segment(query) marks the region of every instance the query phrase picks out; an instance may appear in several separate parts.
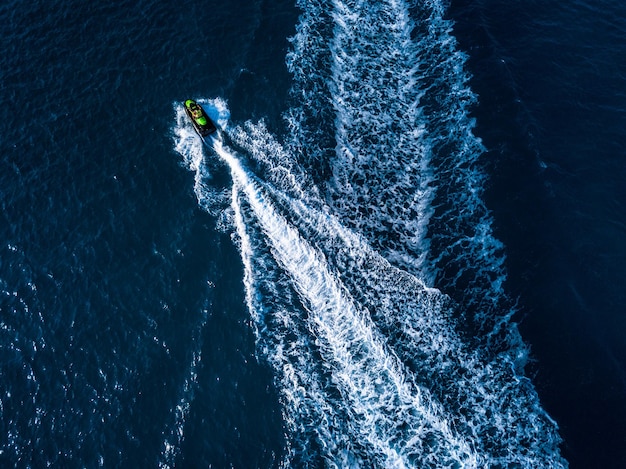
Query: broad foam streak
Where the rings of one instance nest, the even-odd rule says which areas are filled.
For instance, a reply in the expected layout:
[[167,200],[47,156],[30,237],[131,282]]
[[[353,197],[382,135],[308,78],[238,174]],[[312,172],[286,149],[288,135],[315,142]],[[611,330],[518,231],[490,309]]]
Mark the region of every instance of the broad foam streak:
[[373,247],[396,265],[443,289],[464,305],[463,317],[469,336],[491,353],[521,346],[517,332],[508,326],[512,310],[501,285],[505,280],[503,245],[492,235],[491,217],[482,200],[484,177],[480,165],[483,148],[480,140],[473,135],[474,124],[468,110],[477,100],[467,85],[468,75],[464,70],[465,56],[458,50],[442,2],[434,1],[303,0],[298,3],[304,11],[287,61],[294,78],[293,93],[294,106],[286,114],[292,131],[289,145],[314,177],[324,197],[349,226],[365,236]]
[[389,260],[425,278],[428,274],[425,264],[427,251],[426,232],[431,211],[433,173],[429,166],[430,155],[429,144],[424,133],[420,104],[421,92],[417,82],[419,50],[410,38],[414,27],[406,9],[400,2],[337,1],[333,2],[334,31],[330,47],[332,58],[331,71],[328,82],[335,114],[336,154],[333,163],[333,177],[329,185],[333,208]]
[[[317,173],[315,167],[327,168],[322,176],[316,180],[333,209],[349,226],[365,236],[373,247],[395,264],[429,281],[432,274],[427,267],[427,227],[431,212],[433,174],[429,167],[430,145],[424,131],[420,100],[423,91],[417,85],[420,49],[412,42],[413,23],[405,7],[399,2],[328,1],[303,1],[299,3],[305,11],[292,41],[293,49],[288,58],[288,65],[294,76],[293,98],[297,103],[286,115],[292,129],[290,147],[303,155],[303,162],[313,174]],[[330,135],[333,141],[325,143]]]

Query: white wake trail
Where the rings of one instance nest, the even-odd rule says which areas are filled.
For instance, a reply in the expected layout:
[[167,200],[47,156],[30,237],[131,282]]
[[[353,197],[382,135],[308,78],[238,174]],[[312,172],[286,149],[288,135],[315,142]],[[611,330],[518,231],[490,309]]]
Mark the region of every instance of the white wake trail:
[[[442,441],[439,457],[453,459],[466,466],[474,465],[476,458],[467,444],[452,431],[437,404],[430,399],[427,391],[414,384],[406,374],[397,357],[386,349],[384,341],[364,311],[359,310],[335,274],[330,271],[322,253],[313,248],[275,209],[268,193],[259,182],[254,181],[233,155],[222,147],[221,142],[215,141],[213,146],[216,152],[230,167],[235,187],[244,193],[258,221],[271,244],[274,257],[292,279],[294,286],[309,310],[319,340],[323,343],[322,351],[334,368],[333,375],[336,384],[353,411],[359,436],[369,443],[377,453],[384,455],[385,463],[397,467],[411,466],[409,457],[428,435]],[[404,423],[409,428],[399,437],[397,427]]]
[[[509,467],[566,467],[558,452],[557,426],[544,411],[529,381],[518,375],[509,355],[485,356],[469,347],[455,330],[454,307],[450,299],[412,274],[391,264],[361,233],[350,228],[320,196],[292,152],[284,149],[262,124],[249,123],[222,133],[242,153],[235,153],[224,145],[220,137],[206,141],[219,157],[182,155],[196,175],[195,187],[199,205],[205,208],[215,193],[207,168],[220,160],[227,165],[232,177],[230,209],[223,203],[220,215],[228,214],[242,258],[247,302],[255,329],[258,351],[274,368],[287,433],[284,466],[317,467],[323,462],[330,467]],[[201,141],[196,136],[187,148],[177,139],[176,148],[194,152]],[[174,131],[185,138],[183,128]],[[249,161],[254,173],[243,164]]]

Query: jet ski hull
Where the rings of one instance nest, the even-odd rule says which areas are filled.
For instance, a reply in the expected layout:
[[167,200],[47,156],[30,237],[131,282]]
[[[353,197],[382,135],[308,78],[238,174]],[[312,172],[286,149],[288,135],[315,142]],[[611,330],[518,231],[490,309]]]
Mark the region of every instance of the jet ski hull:
[[184,102],[185,111],[192,123],[196,131],[200,136],[205,137],[210,135],[217,131],[217,127],[208,116],[202,107],[193,100],[189,99]]

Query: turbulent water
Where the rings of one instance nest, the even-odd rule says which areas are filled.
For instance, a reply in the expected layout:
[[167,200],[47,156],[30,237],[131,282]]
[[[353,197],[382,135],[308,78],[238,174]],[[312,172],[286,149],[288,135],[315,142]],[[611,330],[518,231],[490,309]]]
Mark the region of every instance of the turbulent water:
[[[613,47],[619,43],[621,8],[609,2],[603,14],[579,0],[568,7],[429,0],[275,0],[234,0],[224,5],[143,1],[109,4],[10,2],[0,7],[5,21],[0,29],[0,239],[0,467],[340,467],[501,468],[621,467],[625,416],[620,300],[619,246],[623,229],[619,115],[623,112],[618,83],[626,74],[602,48],[604,38],[580,11],[602,22]],[[197,98],[220,129],[205,141],[196,134],[180,103]],[[571,72],[557,84],[558,66],[569,61],[608,71],[597,104],[587,74]],[[568,120],[557,101],[585,115],[606,116],[604,122]],[[563,229],[600,208],[603,215],[564,237]],[[599,143],[587,143],[583,127],[605,137],[609,157]],[[579,61],[574,44],[583,44],[598,54]],[[553,70],[547,78],[534,70]]]
[[[215,154],[231,169],[233,187],[225,217],[234,228],[243,263],[248,308],[254,320],[259,353],[274,367],[287,429],[287,463],[298,466],[325,463],[337,467],[382,466],[413,467],[558,467],[565,464],[559,455],[557,425],[545,414],[529,381],[521,374],[527,350],[520,344],[501,286],[503,277],[501,245],[491,234],[490,218],[481,199],[482,174],[475,164],[482,151],[466,109],[474,98],[466,83],[463,54],[458,53],[439,5],[412,6],[402,2],[307,2],[287,60],[294,79],[291,108],[286,114],[289,129],[281,144],[260,122],[229,126],[204,149],[177,105],[176,147],[195,174],[198,204],[213,212],[217,193],[211,188],[206,159]],[[433,287],[436,280],[447,288],[463,291],[459,305]],[[222,101],[203,101],[218,119],[229,112]]]

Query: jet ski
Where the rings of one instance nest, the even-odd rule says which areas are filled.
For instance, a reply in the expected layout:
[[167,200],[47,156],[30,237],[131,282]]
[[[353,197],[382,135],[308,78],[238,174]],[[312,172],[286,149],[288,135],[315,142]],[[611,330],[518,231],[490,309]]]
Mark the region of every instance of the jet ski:
[[185,111],[192,122],[195,129],[200,136],[205,137],[210,135],[215,132],[216,132],[217,128],[200,105],[193,100],[189,99],[184,102]]

